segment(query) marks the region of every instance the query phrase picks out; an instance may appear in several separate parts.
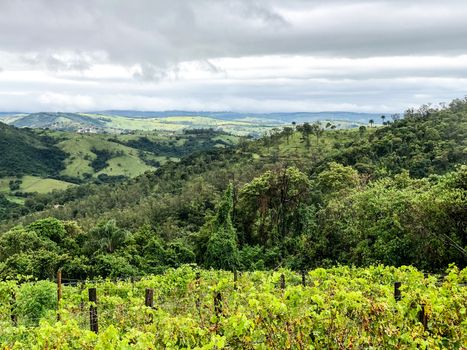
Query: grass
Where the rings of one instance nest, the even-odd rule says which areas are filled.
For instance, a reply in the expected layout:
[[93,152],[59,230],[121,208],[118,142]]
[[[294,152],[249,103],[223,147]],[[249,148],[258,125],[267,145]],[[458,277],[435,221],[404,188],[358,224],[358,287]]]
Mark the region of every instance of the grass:
[[[77,134],[67,133],[63,136],[67,138],[58,144],[61,149],[70,154],[66,161],[66,168],[60,173],[63,175],[82,178],[85,173],[91,174],[95,177],[103,173],[114,176],[121,175],[132,177],[139,175],[148,170],[154,170],[154,168],[144,163],[138,156],[138,151],[132,148],[114,142],[108,141],[110,135],[82,134]],[[96,174],[94,170],[91,166],[91,162],[97,157],[91,150],[94,148],[100,150],[107,150],[118,155],[108,161],[108,166]]]
[[[95,178],[102,174],[110,176],[122,176],[133,178],[147,171],[152,171],[157,168],[146,163],[152,161],[163,165],[169,161],[176,162],[181,160],[177,157],[185,154],[186,147],[194,147],[193,138],[201,150],[204,142],[210,142],[209,137],[201,136],[196,140],[196,134],[184,134],[180,132],[166,131],[150,132],[134,131],[129,134],[85,134],[48,130],[39,130],[38,135],[51,137],[57,140],[56,146],[68,155],[64,162],[65,168],[60,172],[61,176],[85,180],[88,174]],[[56,190],[62,190],[74,185],[69,182],[35,176],[25,176],[21,178],[22,182],[17,190],[10,191],[9,182],[18,178],[14,177],[8,177],[0,178],[0,190],[10,201],[19,203],[25,200],[15,196],[13,192],[38,193],[46,193]],[[132,140],[139,141],[143,136],[155,143],[163,144],[159,151],[153,151],[149,148],[138,149],[122,144]],[[97,172],[91,165],[97,156],[92,149],[109,151],[112,156],[105,162],[109,165]],[[223,142],[234,144],[238,142],[239,136],[217,134],[212,136],[214,141]],[[171,122],[188,122],[195,119],[195,117],[185,118],[170,117]],[[155,120],[124,118],[139,123],[146,122],[153,123]],[[221,143],[212,147],[225,147]],[[206,123],[211,119],[206,117]],[[139,147],[137,142],[134,147]]]
[[8,195],[5,195],[6,199],[13,203],[20,204],[20,205],[24,205],[25,201],[25,198]]
[[[63,190],[71,186],[74,186],[74,184],[54,179],[43,178],[35,176],[31,176],[27,175],[20,178],[21,184],[17,191],[27,193],[34,193],[36,192],[41,194],[50,192],[54,190]],[[12,202],[20,204],[24,204],[24,199],[13,195],[15,191],[11,191],[8,183],[12,180],[17,180],[13,177],[5,177],[0,179],[0,192],[5,194],[6,198]]]
[[[146,164],[140,156],[142,153],[146,159],[152,159],[162,164],[167,163],[166,154],[155,154],[130,147],[115,141],[126,142],[144,137],[156,143],[166,143],[170,142],[178,147],[182,147],[187,143],[187,138],[192,136],[179,133],[165,132],[135,132],[131,134],[81,134],[53,131],[45,133],[61,140],[57,145],[61,149],[70,155],[65,162],[66,167],[61,173],[61,175],[79,178],[83,178],[84,173],[91,174],[94,178],[101,174],[106,174],[110,176],[117,176],[122,175],[128,177],[134,177],[151,170],[156,170],[153,166]],[[107,161],[108,166],[97,173],[96,174],[90,163],[97,157],[92,151],[93,148],[100,150],[106,150],[116,155]],[[238,142],[238,136],[230,135],[220,135],[213,138],[214,141],[223,141],[233,145]],[[180,159],[172,156],[170,161],[177,161]],[[138,119],[137,122],[145,121],[145,119]],[[219,147],[225,147],[220,144]],[[201,138],[199,142],[203,142]]]
[[5,178],[0,178],[0,192],[3,193],[9,193],[10,191],[9,184],[10,180],[15,179],[11,177],[3,177]]
[[[300,132],[295,131],[289,138],[288,143],[284,136],[279,144],[268,146],[265,144],[260,145],[252,155],[254,159],[260,159],[264,157],[278,156],[280,160],[284,160],[317,159],[324,154],[331,154],[338,151],[334,147],[336,141],[343,142],[355,139],[355,134],[358,133],[358,129],[350,129],[346,130],[340,130],[338,131],[326,130],[318,140],[313,134],[309,136],[310,146],[307,148]],[[367,130],[367,132],[374,132],[371,130]]]
[[96,174],[94,175],[105,174],[113,176],[123,175],[129,177],[134,177],[139,175],[149,170],[154,170],[154,168],[147,165],[133,153],[113,158],[108,161],[109,166],[108,166]]
[[262,133],[278,125],[277,123],[269,125],[261,124],[256,120],[225,120],[207,117],[197,116],[175,116],[155,118],[131,118],[123,116],[107,115],[104,116],[100,115],[86,114],[86,116],[97,118],[105,118],[107,121],[107,127],[109,131],[122,130],[155,130],[165,132],[179,132],[187,128],[220,128],[224,131],[238,135],[246,135],[252,133]]
[[20,187],[20,191],[30,193],[35,193],[33,192],[42,193],[46,193],[50,192],[54,190],[63,190],[71,186],[74,186],[74,184],[63,181],[52,179],[46,179],[38,177],[32,176],[24,176],[22,179],[22,183]]

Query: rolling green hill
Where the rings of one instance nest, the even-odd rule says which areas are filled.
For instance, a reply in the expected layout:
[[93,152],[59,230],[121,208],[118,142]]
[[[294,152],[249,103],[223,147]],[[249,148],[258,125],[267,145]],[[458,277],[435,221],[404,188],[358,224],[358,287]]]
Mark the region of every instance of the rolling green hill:
[[162,132],[180,132],[185,129],[211,128],[239,135],[245,135],[250,134],[259,135],[270,129],[284,123],[276,120],[250,120],[246,119],[238,120],[226,120],[218,118],[199,115],[178,115],[146,117],[140,117],[110,114],[112,115],[84,113],[61,113],[39,113],[4,116],[1,120],[6,123],[22,128],[24,127],[78,132],[85,133],[125,133],[138,130],[151,131],[156,130]]
[[[215,147],[214,140],[229,141],[233,136],[222,134],[210,135],[212,131],[187,131],[182,135],[159,135],[159,142],[146,135],[107,136],[105,148],[99,149],[91,135],[73,135],[47,131],[42,132],[58,140],[57,145],[66,144],[77,158],[82,153],[95,173],[90,176],[99,179],[98,172],[116,166],[109,161],[116,155],[137,149],[141,153],[172,152],[198,143],[198,151],[181,157],[179,162],[167,162],[158,168],[122,182],[94,181],[51,193],[37,194],[24,199],[24,204],[7,202],[2,211],[0,246],[12,253],[0,262],[0,276],[15,275],[20,267],[35,276],[43,277],[44,266],[51,272],[60,268],[71,278],[87,276],[138,276],[193,262],[208,268],[253,270],[286,267],[296,269],[343,264],[363,266],[385,264],[396,266],[413,265],[426,271],[441,271],[450,263],[467,266],[466,208],[467,178],[466,126],[467,100],[455,100],[446,108],[409,111],[404,118],[379,127],[339,130],[320,124],[304,124],[277,130],[265,137],[248,142],[242,138],[237,147]],[[18,249],[10,243],[17,236],[30,237],[32,243]],[[83,137],[82,143],[75,143],[75,137]],[[206,144],[210,146],[202,151],[199,146]]]
[[221,112],[197,112],[183,111],[161,112],[114,111],[86,113],[37,113],[0,116],[3,122],[19,127],[24,127],[90,133],[126,133],[130,131],[140,130],[149,131],[155,130],[165,132],[177,132],[188,129],[211,128],[238,135],[247,135],[260,136],[269,130],[296,122],[309,122],[319,120],[324,123],[331,122],[339,128],[349,128],[367,124],[369,119],[377,119],[379,115],[373,114],[342,112],[302,113],[278,113],[264,114]]
[[[43,204],[49,206],[66,204],[65,208],[47,210],[28,219],[51,215],[63,218],[83,220],[89,226],[98,218],[113,217],[115,208],[119,207],[119,220],[124,226],[141,225],[151,220],[153,203],[158,202],[169,193],[179,199],[170,200],[169,206],[197,198],[204,203],[208,203],[218,197],[229,180],[241,186],[268,169],[293,165],[313,176],[326,168],[330,162],[334,162],[353,167],[368,180],[391,176],[407,169],[411,176],[420,178],[434,174],[442,174],[466,162],[466,103],[452,104],[450,109],[436,111],[426,114],[412,114],[387,126],[344,130],[332,130],[321,127],[317,135],[304,133],[299,125],[295,131],[289,128],[252,142],[241,142],[236,149],[219,149],[212,147],[204,152],[191,154],[178,163],[169,162],[157,171],[148,173],[120,185],[90,185],[74,200],[78,189],[70,189],[68,195],[46,198]],[[167,141],[155,144],[146,138],[133,135],[122,135],[121,142],[145,152],[169,151]],[[186,197],[186,193],[190,193],[200,185],[200,192],[208,190],[206,199],[198,192]],[[118,202],[108,196],[109,186],[119,199]],[[173,144],[180,146],[189,141],[172,139]],[[205,212],[201,211],[195,214],[201,222]],[[222,135],[217,137],[229,138],[232,136]],[[180,226],[187,224],[182,219]],[[81,195],[88,190],[89,195]],[[157,188],[157,195],[152,191]],[[179,208],[177,210],[192,210]]]
[[63,162],[66,157],[66,153],[56,146],[54,139],[43,135],[39,135],[30,130],[21,130],[0,122],[0,177],[5,176],[20,176],[24,174],[28,174],[40,176],[55,175],[59,173],[64,167]]
[[5,155],[0,158],[0,191],[6,199],[21,205],[34,193],[42,194],[57,190],[62,190],[74,185],[92,182],[116,182],[137,176],[147,171],[153,171],[167,162],[177,162],[182,157],[192,153],[210,149],[227,147],[238,143],[238,137],[211,130],[192,130],[185,132],[134,132],[126,134],[101,134],[65,132],[60,131],[23,129],[1,124],[0,135],[0,151]]

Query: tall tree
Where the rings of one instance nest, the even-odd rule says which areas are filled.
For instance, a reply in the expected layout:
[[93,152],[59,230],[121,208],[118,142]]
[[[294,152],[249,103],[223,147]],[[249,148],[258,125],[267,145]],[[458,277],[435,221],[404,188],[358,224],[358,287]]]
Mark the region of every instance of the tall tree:
[[309,149],[311,145],[310,142],[310,135],[313,131],[312,127],[309,123],[305,122],[303,125],[297,126],[297,130],[301,132],[302,133],[301,142],[305,142],[305,145],[307,149]]
[[320,138],[323,134],[324,133],[324,129],[321,127],[321,123],[320,122],[316,122],[311,126],[312,132],[316,137],[317,142],[317,146],[318,148]]
[[129,233],[125,230],[120,228],[116,225],[116,221],[112,219],[93,228],[89,233],[89,245],[92,250],[100,250],[106,253],[112,253],[123,244],[128,237]]
[[205,262],[208,266],[218,269],[233,270],[239,266],[239,253],[237,243],[237,235],[232,222],[233,200],[233,185],[230,183],[225,192],[223,197],[218,206],[216,214],[207,224],[205,228],[211,231],[207,247]]
[[258,243],[265,246],[271,246],[288,236],[296,234],[300,219],[299,211],[302,206],[305,205],[309,197],[310,183],[308,178],[305,174],[295,167],[287,167],[265,172],[262,176],[256,178],[244,186],[240,192],[240,196],[239,209],[242,214],[242,221],[243,231],[246,236],[246,241],[250,243]]
[[293,135],[293,128],[289,127],[288,128],[287,126],[283,128],[283,134],[285,135],[287,144],[288,146],[289,142],[290,136]]

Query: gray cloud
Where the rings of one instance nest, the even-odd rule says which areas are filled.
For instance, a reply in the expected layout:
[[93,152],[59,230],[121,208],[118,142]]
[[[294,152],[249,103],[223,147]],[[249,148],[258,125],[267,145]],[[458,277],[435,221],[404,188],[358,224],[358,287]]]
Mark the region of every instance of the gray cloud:
[[61,57],[58,55],[51,53],[40,53],[36,53],[24,55],[21,56],[21,61],[28,65],[39,68],[44,68],[52,71],[71,70],[85,70],[91,68],[92,59],[83,55],[79,53],[74,53],[68,57]]
[[20,52],[29,52],[49,50],[94,51],[105,51],[112,61],[128,63],[149,63],[157,65],[165,65],[181,61],[219,57],[240,57],[246,55],[283,54],[335,55],[345,57],[361,57],[395,55],[464,53],[467,34],[467,7],[464,1],[411,1],[292,1],[290,5],[288,1],[214,0],[185,1],[181,0],[80,0],[74,1],[44,0],[0,1],[0,47],[5,50]]
[[[398,110],[404,106],[458,97],[467,91],[467,42],[467,3],[463,0],[416,0],[412,1],[392,0],[199,0],[195,1],[177,0],[7,0],[0,2],[0,68],[0,109],[112,108],[116,107],[156,109],[198,107],[202,109],[272,109],[292,110],[346,107],[355,110]],[[116,95],[125,97],[118,101],[111,100]]]

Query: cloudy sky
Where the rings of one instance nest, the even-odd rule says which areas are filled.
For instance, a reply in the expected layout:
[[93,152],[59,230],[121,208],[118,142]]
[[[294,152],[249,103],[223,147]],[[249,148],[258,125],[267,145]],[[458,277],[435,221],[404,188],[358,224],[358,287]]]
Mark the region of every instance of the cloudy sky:
[[279,111],[336,111],[399,112],[409,107],[429,102],[438,103],[467,95],[467,0],[145,0],[0,0],[0,111],[80,111],[114,109],[160,110],[226,110],[260,112]]

